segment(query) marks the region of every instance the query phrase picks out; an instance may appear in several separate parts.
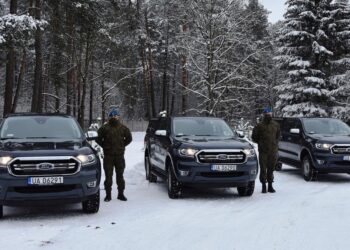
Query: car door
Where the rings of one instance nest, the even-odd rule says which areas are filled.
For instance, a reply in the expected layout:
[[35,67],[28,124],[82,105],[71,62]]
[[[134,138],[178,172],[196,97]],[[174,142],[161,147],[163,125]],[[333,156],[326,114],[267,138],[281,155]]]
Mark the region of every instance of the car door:
[[155,131],[156,131],[159,125],[158,119],[152,119],[150,122],[149,128],[147,130],[149,144],[148,147],[150,159],[151,164],[155,166],[156,166],[156,152],[157,148]]
[[[285,139],[284,137],[285,145],[284,150],[287,155],[288,159],[295,161],[299,161],[299,157],[301,149],[302,143],[302,132],[301,134],[302,128],[300,120],[301,119],[299,119],[295,118],[286,120],[286,122],[285,135],[284,133]],[[290,132],[293,129],[299,129],[300,133],[299,134]]]
[[158,162],[159,160],[159,168],[164,171],[166,170],[166,165],[165,167],[166,160],[168,153],[169,148],[171,143],[170,140],[169,135],[170,137],[170,119],[168,118],[162,118],[161,122],[160,123],[160,130],[166,131],[166,136],[158,136],[157,139],[158,140],[157,142],[159,149]]

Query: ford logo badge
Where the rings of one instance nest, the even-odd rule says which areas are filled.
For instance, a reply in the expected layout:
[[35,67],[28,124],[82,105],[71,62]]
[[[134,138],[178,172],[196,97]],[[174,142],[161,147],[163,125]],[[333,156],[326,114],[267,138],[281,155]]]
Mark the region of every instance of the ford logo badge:
[[55,168],[54,165],[55,164],[49,163],[41,163],[36,165],[37,170],[51,170]]
[[227,160],[228,158],[229,157],[225,154],[221,154],[217,156],[217,159],[222,160]]

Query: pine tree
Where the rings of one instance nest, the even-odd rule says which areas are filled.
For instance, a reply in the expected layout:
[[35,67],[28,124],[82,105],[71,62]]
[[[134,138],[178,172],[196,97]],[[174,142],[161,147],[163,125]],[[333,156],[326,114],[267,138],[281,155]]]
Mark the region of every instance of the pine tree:
[[349,100],[348,97],[350,94],[349,75],[350,63],[350,10],[348,0],[336,0],[332,5],[330,16],[334,21],[332,25],[328,26],[330,31],[334,55],[330,61],[332,74],[329,80],[332,90],[330,94],[332,97],[333,104],[330,113],[332,116],[346,120],[350,118]]
[[316,32],[319,26],[317,14],[318,2],[311,0],[302,1],[288,0],[287,3],[288,7],[285,16],[285,21],[284,25],[280,31],[279,41],[281,45],[279,49],[279,54],[276,58],[281,68],[287,71],[287,79],[280,85],[276,87],[279,94],[279,100],[276,105],[283,116],[327,116],[327,102],[326,75],[320,68],[322,55],[329,53],[328,50],[317,42]]

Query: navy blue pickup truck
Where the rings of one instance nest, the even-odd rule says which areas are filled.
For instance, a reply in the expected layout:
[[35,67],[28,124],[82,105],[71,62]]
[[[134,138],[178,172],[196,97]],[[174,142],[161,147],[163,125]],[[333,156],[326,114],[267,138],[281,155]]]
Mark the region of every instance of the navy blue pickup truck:
[[346,173],[350,174],[350,127],[345,123],[340,120],[331,118],[275,118],[276,121],[280,123],[281,129],[281,139],[279,145],[279,162],[277,168],[280,169],[283,163],[300,168],[301,168],[303,176],[306,181],[315,180],[318,174],[333,173]]
[[167,180],[168,194],[169,198],[177,198],[181,196],[183,188],[187,186],[198,187],[211,187],[215,188],[226,187],[237,187],[240,196],[250,196],[253,194],[258,170],[258,164],[256,155],[252,146],[246,141],[238,137],[222,119],[207,117],[161,117],[150,121],[145,138],[145,163],[146,179],[152,182],[156,182],[157,177]]
[[16,206],[39,205],[82,202],[83,211],[87,213],[98,213],[100,203],[99,192],[99,187],[101,175],[101,164],[96,152],[90,145],[76,120],[70,116],[53,114],[13,114],[3,120],[0,126],[0,217],[3,217],[3,206]]

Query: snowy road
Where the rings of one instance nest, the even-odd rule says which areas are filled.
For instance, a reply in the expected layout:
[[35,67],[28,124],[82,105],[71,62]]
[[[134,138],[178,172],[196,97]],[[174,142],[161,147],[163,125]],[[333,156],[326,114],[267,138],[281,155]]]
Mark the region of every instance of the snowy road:
[[260,194],[260,184],[251,198],[239,198],[236,189],[188,191],[183,199],[173,200],[168,199],[165,183],[149,184],[144,178],[143,155],[143,133],[135,133],[133,143],[128,147],[126,155],[127,165],[126,177],[127,187],[126,194],[129,200],[125,203],[116,199],[116,192],[111,203],[101,203],[100,213],[93,215],[81,214],[79,205],[43,209],[27,208],[5,208],[5,217],[0,223],[0,245],[3,250],[22,249],[77,249],[220,249],[274,249],[278,250],[289,249],[350,249],[349,237],[350,217],[349,211],[350,175],[330,175],[320,177],[318,182],[306,183],[296,169],[285,167],[284,171],[275,174],[277,194]]

